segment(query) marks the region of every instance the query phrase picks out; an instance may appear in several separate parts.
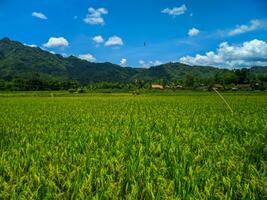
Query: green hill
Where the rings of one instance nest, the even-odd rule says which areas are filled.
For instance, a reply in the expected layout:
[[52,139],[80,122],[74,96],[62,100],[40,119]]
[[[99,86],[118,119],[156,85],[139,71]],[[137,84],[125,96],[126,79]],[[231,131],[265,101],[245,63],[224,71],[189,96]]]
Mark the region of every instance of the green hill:
[[92,63],[78,58],[73,56],[69,56],[71,57],[66,58],[66,60],[69,64],[67,68],[68,74],[70,79],[78,80],[82,83],[100,82],[104,81],[111,82],[127,82],[133,76],[137,74],[140,70],[140,69],[131,68],[129,67],[125,68],[111,63],[105,62],[107,63]]
[[63,79],[68,79],[68,74],[67,70],[69,63],[62,56],[58,55],[54,55],[50,53],[39,48],[35,48],[26,46],[18,42],[11,41],[7,38],[5,38],[0,41],[0,74],[1,78],[9,80],[15,77],[24,77],[29,75],[29,74],[34,72]]
[[213,75],[222,71],[222,70],[212,67],[208,67],[190,66],[180,63],[168,63],[158,66],[152,67],[141,72],[135,75],[133,78],[138,79],[146,80],[147,81],[151,81],[163,79],[169,80],[171,81],[176,80],[180,80],[184,79],[187,74],[191,74],[196,77],[203,78],[207,78],[215,76]]
[[18,42],[12,41],[7,38],[3,38],[5,39],[0,40],[0,78],[7,80],[11,80],[16,77],[26,77],[33,73],[37,73],[45,77],[51,77],[63,80],[72,79],[85,83],[100,81],[123,82],[128,80],[140,70],[136,69],[130,68],[125,68],[109,63],[91,63],[84,60],[79,59],[73,56],[66,58],[60,55],[50,53],[39,48],[32,47],[26,46]]
[[[34,77],[38,75],[39,78],[43,80],[53,80],[66,81],[75,80],[83,84],[98,82],[116,82],[120,83],[133,82],[136,80],[141,80],[147,82],[155,82],[160,80],[173,81],[183,81],[189,76],[199,80],[202,79],[210,80],[208,79],[213,79],[217,82],[217,79],[225,79],[227,83],[234,82],[236,78],[235,72],[230,70],[211,67],[195,66],[191,66],[179,63],[169,63],[153,67],[146,69],[126,67],[122,67],[118,65],[106,62],[107,63],[94,63],[82,60],[74,56],[71,56],[66,58],[60,55],[51,53],[40,48],[26,46],[19,42],[13,41],[7,38],[3,38],[0,42],[0,79],[7,81],[11,81],[15,79]],[[254,76],[265,80],[267,76],[267,67],[253,67],[245,72],[245,76],[248,72]],[[241,75],[244,75],[242,71]]]

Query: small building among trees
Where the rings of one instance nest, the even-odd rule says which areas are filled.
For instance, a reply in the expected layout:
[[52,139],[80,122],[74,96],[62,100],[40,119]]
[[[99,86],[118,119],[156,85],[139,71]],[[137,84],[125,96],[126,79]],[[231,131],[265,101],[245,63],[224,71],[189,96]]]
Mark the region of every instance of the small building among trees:
[[151,87],[153,89],[158,89],[163,90],[164,88],[162,85],[158,84],[152,84]]
[[238,88],[238,90],[246,90],[247,91],[252,90],[252,88],[250,84],[240,84],[236,85],[236,88]]
[[214,84],[212,88],[217,89],[215,90],[220,90],[220,91],[224,90],[224,86],[220,84]]

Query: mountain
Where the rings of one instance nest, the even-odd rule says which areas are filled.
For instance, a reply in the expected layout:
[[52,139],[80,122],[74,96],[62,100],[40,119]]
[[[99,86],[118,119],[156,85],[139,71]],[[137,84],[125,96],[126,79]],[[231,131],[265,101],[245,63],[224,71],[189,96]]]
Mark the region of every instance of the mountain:
[[250,69],[250,73],[256,76],[257,77],[267,77],[267,66],[263,67],[255,66],[256,67],[251,67]]
[[34,73],[37,73],[46,78],[51,77],[61,80],[73,79],[81,82],[82,83],[87,83],[99,81],[121,82],[125,82],[127,81],[141,70],[132,68],[124,68],[114,64],[108,63],[93,63],[85,61],[73,56],[66,58],[60,55],[50,53],[39,48],[26,46],[19,42],[13,41],[7,38],[3,38],[5,39],[0,40],[0,78],[7,80],[11,80],[17,77],[26,77]]
[[[128,82],[132,82],[136,80],[150,81],[151,82],[159,80],[166,80],[171,81],[183,80],[189,75],[201,79],[201,78],[206,79],[233,73],[232,71],[225,69],[221,69],[213,67],[191,66],[179,63],[169,63],[153,67],[146,69],[126,67],[122,67],[118,65],[106,62],[107,63],[94,63],[82,60],[74,56],[66,57],[45,51],[40,48],[26,46],[19,42],[13,41],[7,38],[3,38],[0,42],[0,79],[8,81],[18,78],[25,78],[35,76],[37,73],[42,79],[49,80],[58,80],[62,81],[67,80],[76,80],[83,84],[106,81],[109,82],[119,82],[123,83]],[[267,76],[267,67],[251,67],[250,72],[256,76]]]
[[210,78],[214,76],[214,74],[218,73],[223,70],[221,70],[217,68],[211,67],[191,66],[185,64],[179,63],[169,63],[165,64],[149,68],[133,76],[134,79],[141,79],[146,81],[150,81],[163,79],[170,80],[183,80],[187,74],[190,74],[195,77],[202,78]]
[[67,66],[70,64],[61,56],[52,54],[39,48],[35,48],[26,46],[18,42],[11,41],[7,38],[3,38],[5,39],[0,40],[0,78],[6,79],[8,80],[18,76],[22,76],[22,77],[26,76],[30,73],[37,72],[35,73],[45,74],[49,76],[53,76],[62,79],[68,79]]
[[67,66],[68,74],[71,79],[78,80],[82,83],[99,82],[105,81],[110,82],[126,82],[130,80],[132,76],[136,75],[136,74],[142,70],[128,67],[121,67],[121,66],[106,62],[107,63],[92,63],[78,58],[73,56],[71,56],[65,59],[70,64],[68,68]]

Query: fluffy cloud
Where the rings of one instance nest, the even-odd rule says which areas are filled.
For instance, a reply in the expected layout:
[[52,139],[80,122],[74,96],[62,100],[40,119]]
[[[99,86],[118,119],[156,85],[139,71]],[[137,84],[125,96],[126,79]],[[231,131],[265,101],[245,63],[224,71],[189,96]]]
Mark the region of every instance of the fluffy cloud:
[[93,55],[89,54],[84,54],[80,55],[77,57],[83,60],[85,60],[91,62],[95,62],[96,60],[96,59]]
[[123,58],[122,58],[120,62],[120,65],[124,67],[127,66],[127,59]]
[[97,44],[103,43],[104,42],[104,38],[100,35],[96,36],[91,39]]
[[32,15],[34,17],[45,20],[48,19],[43,13],[39,12],[33,12]]
[[88,13],[84,19],[84,22],[88,24],[95,25],[104,25],[105,21],[104,22],[103,15],[104,15],[108,14],[108,10],[105,8],[100,8],[96,9],[92,8],[89,8],[88,11]]
[[162,13],[174,16],[176,16],[184,14],[187,9],[186,5],[184,3],[183,5],[179,7],[170,8],[166,8],[160,12],[162,12]]
[[194,28],[193,28],[189,30],[188,33],[188,34],[190,37],[197,36],[200,32],[198,29]]
[[180,62],[191,65],[205,65],[221,67],[236,67],[259,66],[267,66],[267,42],[255,39],[254,40],[248,41],[239,46],[235,45],[230,45],[226,42],[221,43],[218,48],[216,52],[211,51],[206,53],[205,55],[201,55],[197,54],[195,57],[187,56],[180,58]]
[[149,61],[147,62],[143,60],[139,60],[139,65],[140,63],[141,67],[146,68],[148,68],[152,66],[157,66],[163,64],[161,61],[157,60],[153,61]]
[[69,43],[64,37],[50,37],[47,43],[46,42],[43,46],[47,48],[60,47],[66,47],[70,44]]
[[111,37],[106,41],[105,46],[122,46],[123,45],[123,41],[120,37],[116,36],[113,36]]
[[256,30],[263,27],[264,26],[264,22],[259,20],[251,20],[249,25],[237,25],[236,28],[230,31],[229,31],[228,35],[232,36],[245,33],[248,32]]

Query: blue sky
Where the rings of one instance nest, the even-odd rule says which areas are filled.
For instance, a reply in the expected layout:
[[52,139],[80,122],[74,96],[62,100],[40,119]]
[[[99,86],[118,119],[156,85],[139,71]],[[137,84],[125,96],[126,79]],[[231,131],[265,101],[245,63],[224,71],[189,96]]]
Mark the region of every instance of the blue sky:
[[99,62],[107,61],[125,66],[144,67],[172,61],[178,61],[194,65],[211,65],[223,67],[228,67],[256,65],[267,65],[267,0],[204,0],[200,1],[192,0],[76,0],[0,0],[0,37],[6,37],[30,45],[36,45],[49,51],[65,55],[74,55],[83,59]]

